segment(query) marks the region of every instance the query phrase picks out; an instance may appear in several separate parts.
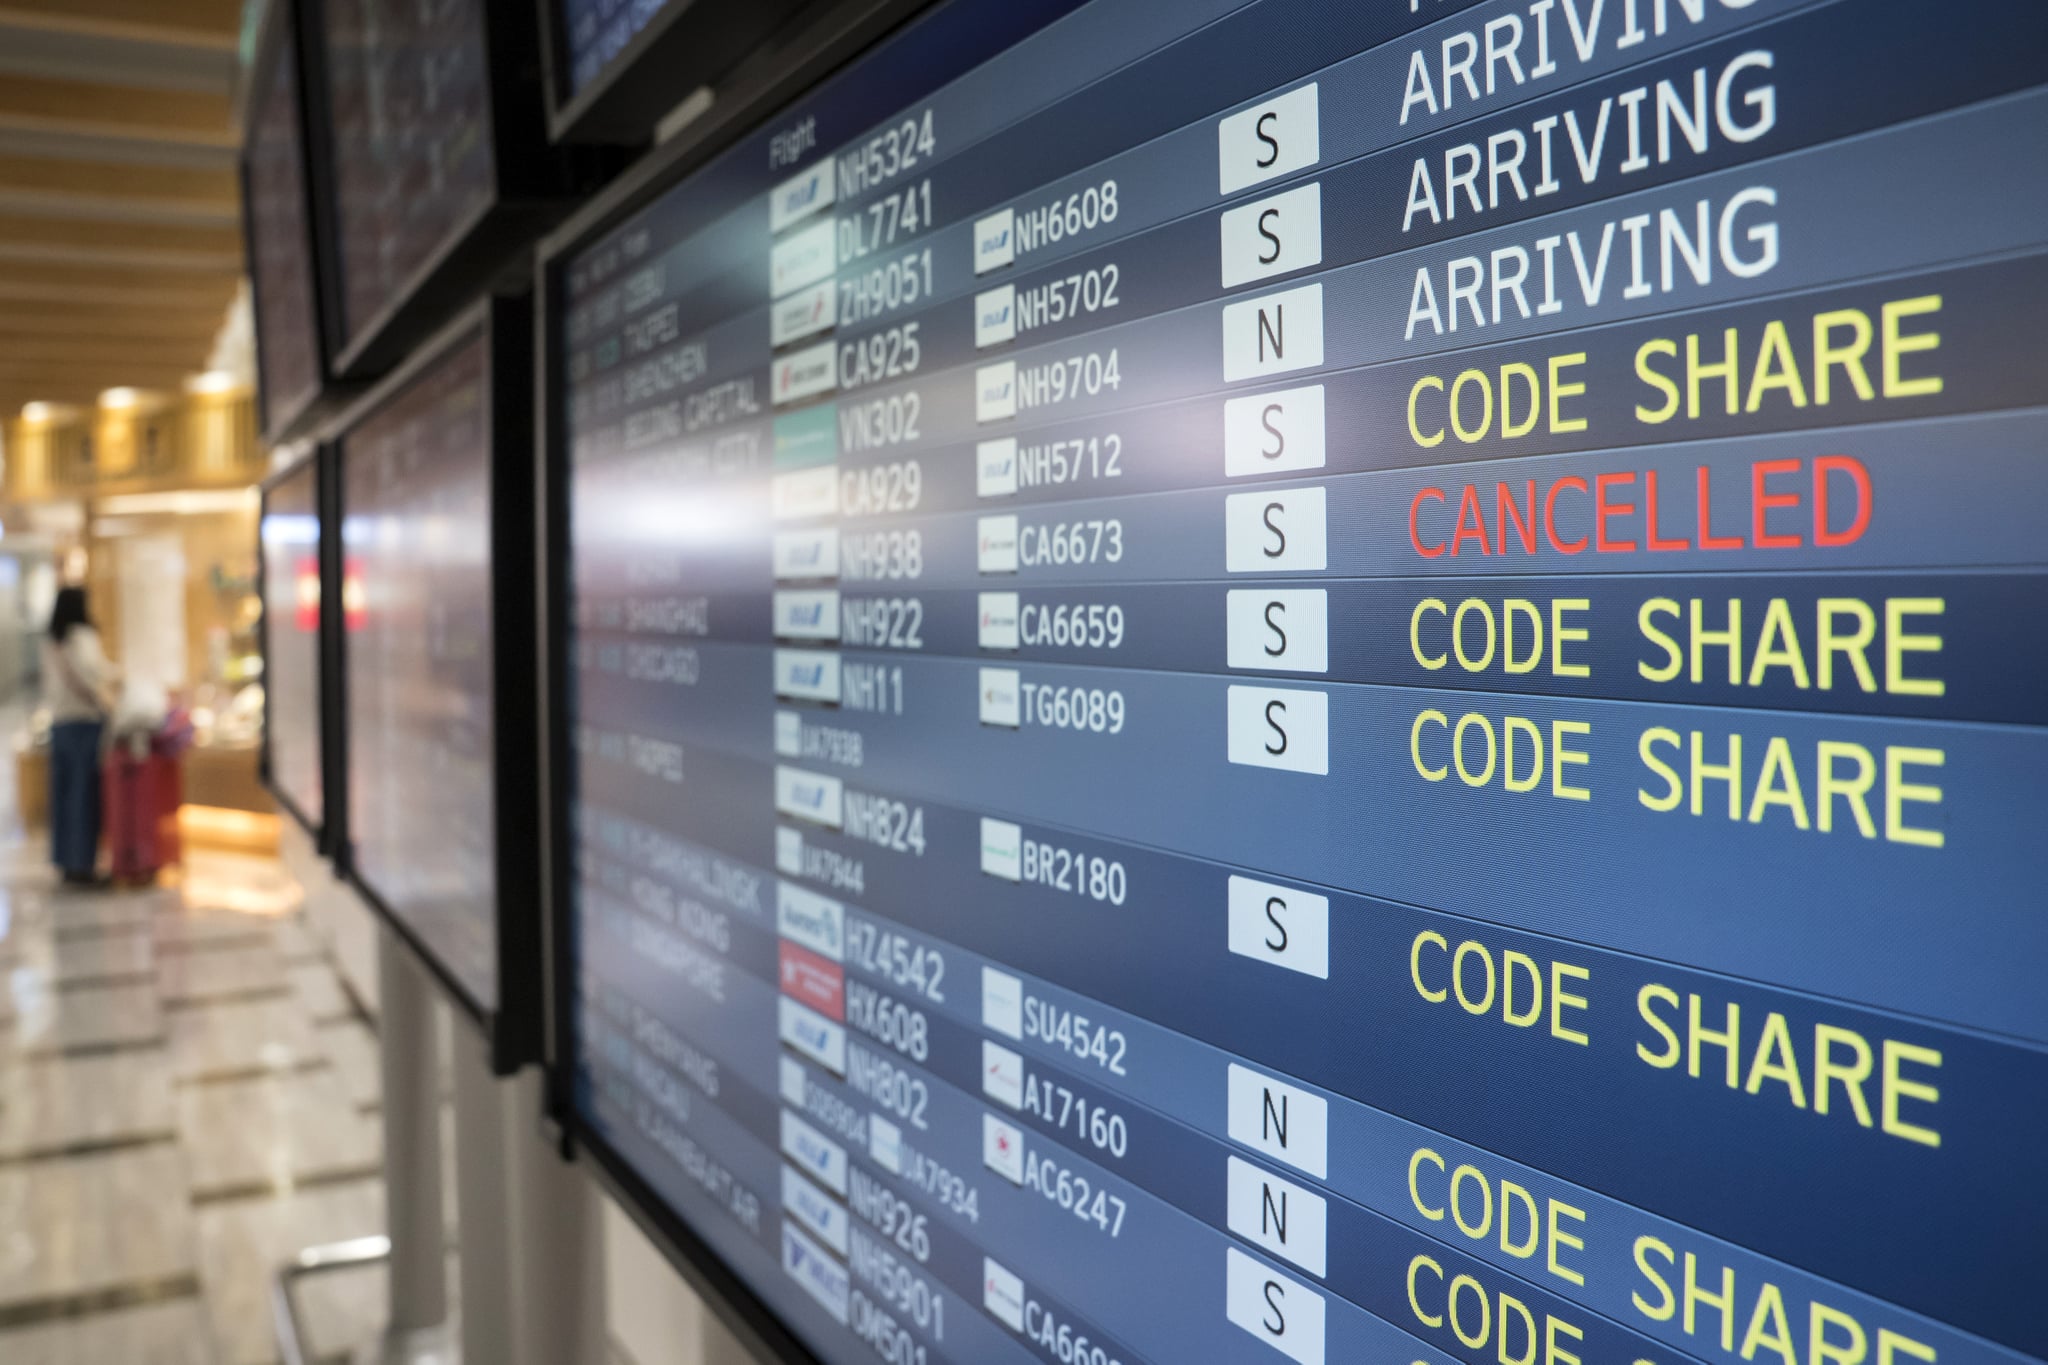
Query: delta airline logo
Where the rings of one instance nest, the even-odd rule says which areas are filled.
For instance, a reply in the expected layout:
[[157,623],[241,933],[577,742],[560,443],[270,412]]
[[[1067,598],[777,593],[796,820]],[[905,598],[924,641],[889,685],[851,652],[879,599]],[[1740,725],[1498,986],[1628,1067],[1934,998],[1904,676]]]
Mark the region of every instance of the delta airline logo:
[[770,205],[771,233],[778,233],[835,202],[836,182],[832,173],[833,163],[827,160],[783,181],[772,190]]
[[774,596],[774,633],[777,638],[813,640],[836,640],[840,634],[839,595],[835,589],[810,591],[778,591]]
[[1006,285],[977,295],[975,302],[975,336],[977,349],[1012,341],[1016,334],[1015,285]]
[[975,402],[977,423],[985,423],[1013,418],[1017,410],[1016,362],[1008,361],[980,368],[976,372]]
[[790,354],[777,362],[772,373],[771,397],[773,404],[782,405],[830,391],[836,386],[837,375],[834,344],[829,340]]
[[777,243],[771,252],[771,282],[772,296],[779,299],[796,290],[815,284],[831,275],[836,267],[836,234],[834,222],[824,221],[804,229]]
[[1025,1288],[1021,1278],[992,1259],[984,1258],[984,1308],[993,1316],[1014,1331],[1024,1331],[1025,1303]]
[[1020,1054],[990,1040],[983,1040],[982,1056],[983,1090],[986,1095],[1013,1109],[1019,1109],[1023,1106],[1024,1060]]
[[1015,729],[1021,727],[1021,680],[1019,670],[983,667],[979,671],[979,719],[981,724]]
[[976,477],[977,496],[987,498],[1013,495],[1018,489],[1017,466],[1017,440],[1013,436],[978,443],[976,449],[977,470]]
[[778,982],[783,993],[829,1019],[838,1022],[844,1021],[844,975],[841,967],[791,942],[786,941],[779,943],[778,966]]
[[827,280],[776,304],[771,315],[771,345],[777,348],[836,325],[836,290],[833,280]]
[[1025,1165],[1024,1133],[1020,1128],[990,1113],[984,1113],[983,1118],[983,1161],[988,1168],[1017,1185],[1023,1185]]
[[1019,520],[1015,513],[978,518],[977,563],[979,573],[986,574],[1015,574],[1019,567]]
[[978,595],[978,644],[981,649],[1017,650],[1020,643],[1019,629],[1020,611],[1019,593],[1011,592],[983,592]]
[[974,229],[974,268],[977,275],[1012,264],[1015,258],[1014,209],[1004,209],[976,221]]

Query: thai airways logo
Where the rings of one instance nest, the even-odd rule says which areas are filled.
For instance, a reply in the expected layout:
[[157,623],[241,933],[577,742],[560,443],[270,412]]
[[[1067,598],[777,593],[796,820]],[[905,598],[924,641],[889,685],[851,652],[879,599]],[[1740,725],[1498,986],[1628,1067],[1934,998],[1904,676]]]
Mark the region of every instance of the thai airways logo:
[[1016,336],[1015,285],[1006,285],[980,294],[975,299],[975,335],[977,348],[1006,343]]
[[1013,360],[977,369],[976,374],[976,419],[979,424],[1013,418],[1017,412],[1016,364]]
[[1013,514],[981,517],[978,522],[977,564],[979,572],[986,574],[1012,574],[1019,571],[1019,519]]
[[1020,612],[1019,595],[1014,592],[985,592],[978,595],[978,645],[982,649],[1014,650],[1019,647],[1019,626]]
[[980,668],[979,673],[979,718],[981,724],[1017,728],[1021,725],[1021,684],[1018,669]]
[[1018,490],[1017,461],[1018,442],[1013,436],[995,440],[979,442],[976,448],[977,470],[976,477],[977,497],[1011,496]]
[[976,275],[1012,264],[1015,258],[1014,209],[1004,209],[976,221],[974,232],[974,262]]

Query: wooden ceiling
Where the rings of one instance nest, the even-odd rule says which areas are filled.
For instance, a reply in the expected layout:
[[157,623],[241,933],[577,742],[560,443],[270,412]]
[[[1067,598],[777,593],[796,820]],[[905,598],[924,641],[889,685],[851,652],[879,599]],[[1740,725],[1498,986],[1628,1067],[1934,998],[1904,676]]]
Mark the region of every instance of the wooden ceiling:
[[11,416],[30,400],[88,405],[107,387],[177,390],[188,376],[203,370],[242,272],[233,106],[241,0],[0,0],[0,416]]

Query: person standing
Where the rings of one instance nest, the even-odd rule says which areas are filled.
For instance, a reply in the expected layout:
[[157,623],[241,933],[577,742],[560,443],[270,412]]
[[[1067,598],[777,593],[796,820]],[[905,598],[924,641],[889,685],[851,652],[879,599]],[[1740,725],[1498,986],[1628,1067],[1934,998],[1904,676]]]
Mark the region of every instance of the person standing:
[[85,589],[67,585],[56,596],[43,653],[43,694],[51,719],[49,806],[53,860],[67,885],[99,886],[97,867],[101,822],[101,742],[110,707],[109,694],[114,672],[89,617]]

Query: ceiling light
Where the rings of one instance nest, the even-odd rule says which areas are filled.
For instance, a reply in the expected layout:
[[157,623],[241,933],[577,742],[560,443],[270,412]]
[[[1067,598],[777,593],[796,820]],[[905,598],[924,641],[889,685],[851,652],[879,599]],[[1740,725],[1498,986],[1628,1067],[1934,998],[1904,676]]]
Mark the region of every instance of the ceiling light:
[[229,392],[235,385],[235,377],[232,372],[225,370],[210,370],[191,377],[186,384],[187,391],[196,394],[219,394]]
[[55,415],[51,404],[39,401],[33,401],[24,405],[21,411],[22,420],[32,423],[41,423],[49,420]]
[[112,410],[130,409],[136,404],[138,396],[136,389],[124,386],[105,389],[99,396],[100,407]]

